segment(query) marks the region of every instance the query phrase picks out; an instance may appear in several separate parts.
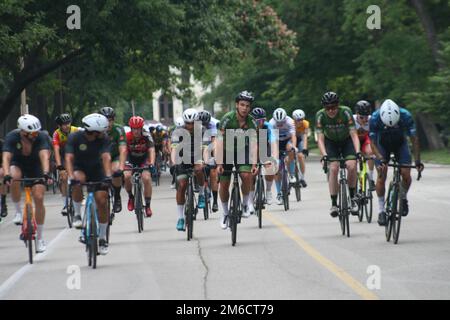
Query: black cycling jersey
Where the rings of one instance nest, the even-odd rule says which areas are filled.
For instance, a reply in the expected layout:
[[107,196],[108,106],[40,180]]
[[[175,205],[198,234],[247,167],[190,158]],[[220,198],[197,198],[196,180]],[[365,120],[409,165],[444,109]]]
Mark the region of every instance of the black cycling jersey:
[[21,129],[15,129],[7,134],[3,147],[3,152],[9,152],[13,154],[11,161],[11,165],[21,165],[29,167],[33,167],[40,163],[39,152],[42,150],[49,150],[50,148],[48,139],[48,135],[41,130],[38,135],[32,143],[31,153],[28,155],[23,155],[23,150],[22,139],[20,133]]
[[104,136],[93,141],[87,141],[86,135],[84,131],[79,131],[74,133],[69,136],[68,141],[65,147],[66,154],[74,154],[74,167],[79,168],[83,168],[87,169],[94,168],[102,168],[101,154],[106,153],[110,153],[110,147],[111,143],[107,135]]

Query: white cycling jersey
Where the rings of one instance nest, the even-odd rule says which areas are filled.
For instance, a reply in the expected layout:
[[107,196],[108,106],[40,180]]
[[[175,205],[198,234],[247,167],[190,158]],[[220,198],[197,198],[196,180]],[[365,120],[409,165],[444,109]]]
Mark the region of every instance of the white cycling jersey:
[[364,131],[369,132],[369,122],[371,117],[369,116],[367,123],[363,126],[358,122],[357,117],[358,117],[355,113],[353,116],[356,128],[357,131],[359,132]]
[[218,131],[217,126],[220,121],[218,119],[211,117],[211,119],[207,127],[204,128],[209,131],[209,135],[204,135],[204,141],[208,141],[212,140],[209,138],[214,137],[216,137],[218,133]]
[[287,116],[284,122],[278,122],[273,119],[273,117],[270,121],[271,126],[272,125],[273,129],[278,129],[279,131],[279,141],[285,141],[290,139],[293,134],[294,136],[296,132],[295,129],[295,123],[293,119],[291,117]]

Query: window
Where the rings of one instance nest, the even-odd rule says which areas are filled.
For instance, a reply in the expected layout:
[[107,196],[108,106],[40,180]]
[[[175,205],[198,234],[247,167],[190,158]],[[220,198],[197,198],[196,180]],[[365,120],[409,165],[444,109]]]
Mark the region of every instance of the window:
[[163,94],[163,95],[160,96],[159,101],[160,121],[171,122],[173,121],[173,102],[172,98],[167,96]]

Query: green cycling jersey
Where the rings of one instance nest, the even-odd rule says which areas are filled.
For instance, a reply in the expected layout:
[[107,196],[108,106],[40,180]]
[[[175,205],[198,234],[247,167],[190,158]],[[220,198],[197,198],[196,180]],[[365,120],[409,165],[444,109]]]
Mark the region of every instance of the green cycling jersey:
[[111,143],[111,157],[112,161],[116,161],[119,155],[119,146],[123,146],[122,145],[126,146],[127,145],[125,132],[122,126],[118,125],[119,124],[114,124],[111,130],[107,132],[109,138]]
[[330,118],[324,109],[319,110],[316,115],[316,133],[323,133],[327,139],[337,142],[344,141],[350,137],[350,130],[355,129],[355,126],[351,109],[345,106],[339,106],[338,113],[334,118]]

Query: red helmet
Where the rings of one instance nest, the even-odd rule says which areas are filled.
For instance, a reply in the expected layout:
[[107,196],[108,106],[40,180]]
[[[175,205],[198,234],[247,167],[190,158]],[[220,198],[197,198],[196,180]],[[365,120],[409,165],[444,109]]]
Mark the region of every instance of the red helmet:
[[130,128],[143,128],[144,124],[144,119],[142,117],[138,116],[134,116],[130,118],[129,123]]

